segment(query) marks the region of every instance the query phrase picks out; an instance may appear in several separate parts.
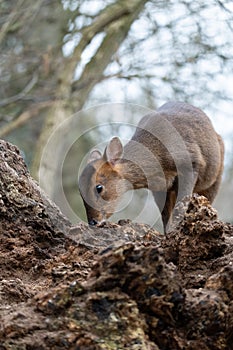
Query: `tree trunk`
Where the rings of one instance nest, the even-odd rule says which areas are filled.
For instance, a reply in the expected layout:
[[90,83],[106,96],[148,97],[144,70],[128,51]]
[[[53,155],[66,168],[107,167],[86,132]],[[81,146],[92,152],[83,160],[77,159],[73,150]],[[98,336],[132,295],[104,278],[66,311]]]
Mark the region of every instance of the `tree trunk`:
[[53,202],[49,200],[39,186],[32,178],[29,173],[22,157],[18,149],[14,146],[4,141],[0,141],[0,195],[1,201],[0,210],[1,220],[0,224],[1,228],[7,227],[8,231],[11,226],[14,231],[17,225],[20,230],[33,231],[35,228],[39,237],[40,232],[49,231],[53,234],[58,235],[62,232],[65,233],[71,225],[69,221],[60,211]]
[[[142,10],[147,0],[133,0],[129,2],[118,0],[114,4],[107,6],[93,22],[93,23],[83,29],[81,41],[74,51],[73,55],[66,60],[60,70],[59,83],[56,94],[58,100],[50,110],[49,110],[45,125],[38,143],[37,152],[34,162],[32,172],[34,177],[38,178],[38,171],[40,168],[40,183],[42,187],[50,197],[51,199],[55,198],[58,191],[58,185],[55,179],[60,171],[60,153],[63,146],[62,141],[57,144],[55,148],[43,155],[44,148],[49,138],[59,125],[74,113],[80,111],[83,107],[93,87],[102,79],[104,70],[110,62],[112,57],[117,51],[127,35],[132,24]],[[79,80],[72,85],[72,82],[78,62],[80,61],[81,55],[84,50],[93,38],[100,32],[105,32],[105,36],[101,44],[96,53],[85,67]]]

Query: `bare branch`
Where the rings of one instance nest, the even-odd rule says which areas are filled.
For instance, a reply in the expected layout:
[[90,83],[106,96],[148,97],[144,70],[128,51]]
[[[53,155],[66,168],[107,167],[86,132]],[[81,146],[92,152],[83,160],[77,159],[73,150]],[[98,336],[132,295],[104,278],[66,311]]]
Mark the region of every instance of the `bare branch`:
[[17,4],[14,9],[9,15],[6,22],[5,23],[2,27],[0,31],[0,44],[3,41],[10,28],[14,22],[17,16],[18,16],[18,12],[22,5],[23,5],[24,1],[25,0],[19,0]]
[[232,11],[228,9],[225,5],[223,1],[219,0],[217,0],[217,2],[221,8],[222,8],[227,12],[231,14],[232,14]]
[[[82,37],[78,45],[75,49],[71,57],[67,61],[66,67],[63,71],[61,76],[59,80],[62,82],[68,82],[69,85],[73,78],[73,74],[78,62],[80,61],[81,55],[84,50],[89,44],[94,37],[99,33],[103,31],[111,24],[116,22],[120,19],[130,14],[134,11],[137,11],[134,13],[138,13],[137,8],[134,4],[138,5],[139,9],[141,8],[141,4],[145,4],[148,0],[135,1],[127,2],[127,3],[123,0],[119,0],[114,3],[109,5],[103,9],[93,22],[89,25],[83,28],[81,32]],[[62,90],[59,95],[64,93]],[[133,17],[136,18],[137,16]]]
[[38,75],[34,73],[32,78],[22,91],[20,93],[5,99],[1,100],[0,103],[0,107],[2,107],[12,103],[20,100],[24,98],[33,88],[37,82],[38,80]]
[[39,103],[35,106],[26,111],[25,111],[21,114],[20,114],[18,118],[13,120],[12,122],[1,128],[0,129],[0,138],[3,138],[19,127],[23,125],[30,119],[33,117],[37,116],[39,112],[43,109],[51,106],[54,102],[55,101],[46,101],[48,102]]
[[[116,16],[116,20],[109,25],[105,31],[106,35],[101,44],[95,55],[86,66],[79,80],[73,84],[72,88],[73,92],[78,90],[77,101],[85,101],[89,93],[93,87],[102,77],[105,69],[111,61],[112,57],[117,51],[127,35],[130,28],[133,22],[137,17],[140,12],[147,1],[145,0],[138,0],[130,3],[135,6],[131,6],[131,11],[127,17],[121,17],[117,20],[118,16]],[[126,7],[125,12],[128,12],[128,7]],[[118,5],[119,7],[120,2],[119,0]],[[85,85],[85,89],[83,88]]]

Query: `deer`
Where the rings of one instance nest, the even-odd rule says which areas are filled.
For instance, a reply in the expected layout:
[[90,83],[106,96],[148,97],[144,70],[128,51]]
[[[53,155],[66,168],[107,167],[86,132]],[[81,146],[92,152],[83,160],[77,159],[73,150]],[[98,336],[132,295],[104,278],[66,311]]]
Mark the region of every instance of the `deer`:
[[215,198],[220,186],[223,171],[224,155],[224,144],[222,138],[215,130],[209,117],[200,109],[184,102],[167,102],[155,111],[147,114],[140,120],[131,139],[124,146],[117,135],[109,141],[102,155],[98,149],[93,149],[89,155],[88,161],[79,178],[79,190],[83,200],[89,225],[93,226],[101,224],[111,217],[115,211],[120,199],[126,191],[145,188],[151,191],[154,199],[161,213],[164,232],[168,231],[175,205],[185,197],[195,193],[205,196],[211,204]]

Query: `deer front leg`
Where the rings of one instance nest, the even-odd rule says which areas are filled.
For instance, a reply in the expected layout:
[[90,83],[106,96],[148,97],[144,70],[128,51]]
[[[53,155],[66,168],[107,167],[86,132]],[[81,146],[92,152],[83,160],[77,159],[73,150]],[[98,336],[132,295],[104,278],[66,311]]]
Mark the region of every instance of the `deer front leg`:
[[162,223],[163,223],[164,233],[168,232],[169,227],[169,223],[171,219],[172,213],[173,210],[176,202],[176,191],[174,190],[170,190],[167,192],[157,192],[153,193],[154,198],[157,205],[161,213]]

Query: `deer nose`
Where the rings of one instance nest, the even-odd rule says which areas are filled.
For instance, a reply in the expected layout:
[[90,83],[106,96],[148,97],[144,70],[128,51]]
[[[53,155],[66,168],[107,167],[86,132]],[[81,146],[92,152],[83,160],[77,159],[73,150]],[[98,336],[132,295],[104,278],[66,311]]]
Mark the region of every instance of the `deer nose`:
[[89,225],[93,226],[97,225],[98,222],[96,220],[92,219],[88,221]]

